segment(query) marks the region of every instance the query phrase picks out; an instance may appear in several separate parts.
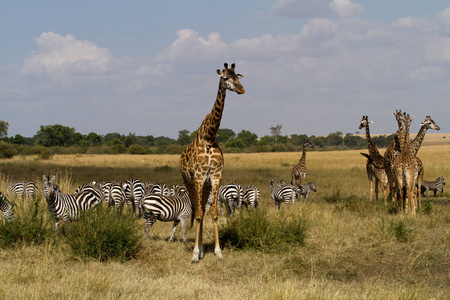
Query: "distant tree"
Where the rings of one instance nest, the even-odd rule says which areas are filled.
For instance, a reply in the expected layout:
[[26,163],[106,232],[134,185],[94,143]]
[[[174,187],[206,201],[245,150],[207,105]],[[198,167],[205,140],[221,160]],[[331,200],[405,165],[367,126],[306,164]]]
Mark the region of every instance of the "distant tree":
[[281,131],[282,125],[275,125],[277,126],[273,126],[269,128],[271,132],[271,134],[273,138],[275,144],[276,146],[278,142],[278,138],[281,133]]
[[91,132],[86,136],[86,140],[88,141],[90,145],[94,146],[98,146],[102,144],[102,137],[99,135],[93,132]]
[[178,132],[178,136],[177,143],[181,145],[188,145],[192,140],[190,136],[190,132],[187,130],[182,130]]
[[17,134],[13,137],[9,138],[9,140],[8,141],[13,144],[26,144],[26,139],[22,136],[18,134]]
[[137,138],[135,134],[136,133],[130,133],[122,139],[124,144],[127,148],[131,146],[132,145],[137,143]]
[[267,145],[269,145],[273,143],[273,137],[268,135],[264,135],[266,136],[261,137],[258,143],[258,144],[262,146]]
[[293,134],[290,138],[290,142],[291,144],[299,146],[304,144],[308,139],[308,136],[305,134],[301,135]]
[[42,145],[47,147],[56,146],[70,146],[74,144],[73,138],[75,133],[75,129],[70,127],[64,126],[57,124],[53,125],[41,126],[40,129],[35,136],[35,144]]
[[326,137],[326,145],[331,146],[341,146],[343,143],[342,132],[338,131],[331,133]]
[[244,147],[248,147],[256,143],[258,137],[257,135],[246,130],[242,130],[236,137],[235,139],[241,140],[243,142],[244,146]]
[[359,136],[356,136],[350,133],[347,133],[343,140],[345,146],[352,148],[358,147],[362,147],[366,146],[366,142],[365,139]]
[[116,132],[113,133],[110,133],[106,134],[103,138],[104,142],[107,143],[115,139],[121,139],[122,135]]
[[9,123],[3,120],[0,120],[0,138],[6,138],[7,136],[8,131],[9,127]]
[[159,147],[160,146],[166,146],[171,144],[175,144],[176,142],[176,140],[163,136],[160,136],[155,138],[155,145]]
[[216,136],[216,139],[218,143],[223,143],[228,141],[236,137],[236,135],[234,131],[233,130],[224,128],[225,129],[219,129]]

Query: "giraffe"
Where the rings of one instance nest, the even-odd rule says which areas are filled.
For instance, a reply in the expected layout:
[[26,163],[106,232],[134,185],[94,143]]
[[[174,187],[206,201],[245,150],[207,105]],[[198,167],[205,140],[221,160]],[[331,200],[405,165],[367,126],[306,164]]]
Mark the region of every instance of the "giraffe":
[[218,258],[222,258],[222,252],[219,244],[217,202],[218,192],[222,175],[223,166],[224,162],[223,155],[216,140],[216,135],[220,125],[223,111],[225,98],[227,89],[238,94],[245,94],[244,88],[238,80],[244,76],[235,73],[235,66],[234,62],[229,69],[228,64],[224,63],[224,70],[217,70],[217,75],[220,77],[217,97],[211,112],[207,115],[200,126],[194,139],[184,150],[180,158],[180,168],[185,186],[187,187],[191,202],[193,206],[193,211],[196,221],[196,234],[195,245],[193,251],[192,263],[197,263],[204,257],[203,248],[203,221],[205,209],[209,194],[212,190],[212,202],[211,215],[215,239],[215,254]]
[[401,204],[401,210],[405,209],[412,214],[415,215],[416,209],[415,201],[416,199],[415,195],[417,187],[416,185],[418,180],[419,172],[419,166],[420,164],[418,158],[409,151],[410,142],[409,137],[410,123],[414,118],[404,113],[403,118],[405,129],[404,139],[403,143],[400,147],[401,151],[396,151],[394,159],[394,167],[395,181],[399,195],[399,200]]
[[306,170],[307,172],[306,163],[306,148],[314,148],[314,146],[308,141],[303,144],[303,150],[302,155],[297,165],[294,166],[291,172],[292,180],[292,184],[296,185],[300,184],[304,184],[306,179]]
[[384,196],[385,206],[387,206],[387,190],[388,180],[386,172],[384,166],[385,165],[384,158],[379,152],[376,146],[371,142],[369,124],[373,122],[368,120],[368,116],[363,116],[360,124],[359,129],[365,128],[367,146],[370,154],[361,153],[362,155],[367,157],[366,169],[370,184],[370,194],[369,199],[372,203],[373,195],[373,178],[375,178],[375,190],[376,198],[378,201],[378,183],[380,184]]
[[[426,116],[426,118],[421,124],[419,131],[414,139],[410,142],[410,146],[409,150],[411,151],[413,155],[416,155],[418,151],[425,136],[427,129],[440,130],[440,128],[434,121],[430,116]],[[421,184],[423,180],[423,176],[424,172],[423,165],[422,161],[419,158],[419,173],[417,185],[417,191],[418,205],[420,208],[421,204],[421,195],[420,190]]]
[[395,150],[400,151],[400,146],[404,140],[403,115],[400,109],[393,113],[396,119],[398,127],[394,140],[390,146],[386,150],[384,154],[385,164],[385,169],[388,179],[390,189],[388,198],[391,198],[394,203],[395,197],[399,198],[395,184],[394,164],[395,156]]

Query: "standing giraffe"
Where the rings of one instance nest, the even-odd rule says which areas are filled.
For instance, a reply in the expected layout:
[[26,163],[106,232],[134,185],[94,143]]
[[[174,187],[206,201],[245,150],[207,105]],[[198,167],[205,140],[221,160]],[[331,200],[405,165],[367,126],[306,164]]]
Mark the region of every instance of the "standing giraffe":
[[373,122],[368,120],[368,116],[363,116],[360,124],[359,129],[365,128],[366,136],[366,141],[369,152],[369,154],[361,153],[363,155],[367,157],[366,169],[370,184],[370,195],[369,199],[372,203],[373,193],[373,178],[375,178],[375,190],[376,198],[378,201],[378,183],[380,184],[384,196],[385,206],[387,206],[387,192],[388,180],[386,172],[384,166],[384,158],[379,152],[377,148],[371,140],[370,133],[369,124]]
[[398,125],[398,129],[392,143],[386,150],[384,154],[385,164],[385,169],[388,179],[390,190],[388,198],[391,198],[394,203],[395,197],[399,198],[395,184],[394,163],[395,157],[395,151],[399,151],[400,147],[403,143],[405,138],[403,124],[403,115],[401,110],[397,111],[393,114],[395,117]]
[[400,145],[401,150],[400,152],[396,151],[394,161],[394,167],[395,181],[399,195],[399,200],[401,204],[401,210],[405,209],[412,214],[415,215],[416,211],[416,195],[417,183],[419,175],[419,167],[421,163],[417,157],[409,150],[410,143],[409,139],[410,123],[414,118],[404,113],[405,132],[403,144]]
[[291,172],[292,180],[292,184],[297,185],[301,184],[305,184],[306,180],[306,174],[307,170],[306,165],[306,148],[314,148],[314,146],[308,141],[303,144],[303,150],[302,155],[297,165],[294,166]]
[[197,263],[204,257],[203,248],[203,220],[205,209],[209,194],[212,190],[212,202],[211,215],[215,239],[215,255],[222,259],[222,254],[219,243],[217,200],[224,162],[222,153],[216,140],[216,135],[220,125],[223,111],[225,98],[227,89],[238,94],[245,94],[244,88],[238,80],[244,76],[235,73],[235,66],[234,62],[229,69],[225,62],[223,71],[217,70],[217,75],[220,77],[217,97],[211,112],[206,116],[198,130],[194,140],[185,148],[180,158],[180,168],[184,182],[189,194],[194,211],[196,222],[196,238],[193,252],[192,263]]

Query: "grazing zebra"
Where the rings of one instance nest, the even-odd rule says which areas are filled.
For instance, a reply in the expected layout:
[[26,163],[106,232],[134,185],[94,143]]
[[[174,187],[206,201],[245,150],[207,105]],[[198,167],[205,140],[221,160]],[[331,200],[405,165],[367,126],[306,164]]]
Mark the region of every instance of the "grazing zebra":
[[300,190],[301,189],[294,185],[283,185],[275,183],[273,179],[269,181],[269,186],[271,197],[277,209],[280,209],[280,204],[281,202],[285,202],[288,208],[290,207],[290,202],[295,203],[295,200],[297,196],[299,199]]
[[134,217],[136,214],[136,210],[138,210],[138,215],[141,216],[142,214],[141,201],[145,194],[145,191],[144,186],[140,180],[136,179],[128,179],[125,183],[123,187],[124,187],[125,196],[127,201],[131,202]]
[[104,196],[103,192],[101,191],[101,187],[97,187],[95,184],[95,182],[94,182],[90,184],[85,184],[81,185],[76,189],[75,194],[79,195],[80,194],[89,192],[93,194],[97,199],[99,203],[102,203]]
[[437,192],[443,193],[443,186],[445,185],[445,181],[443,176],[442,176],[433,181],[427,181],[423,180],[421,186],[421,192],[423,196],[426,190],[427,194],[427,197],[429,197],[429,192],[430,190],[434,191],[434,195],[435,197]]
[[110,207],[114,206],[114,210],[117,211],[117,210],[122,208],[125,202],[126,203],[128,207],[132,208],[132,206],[130,202],[125,200],[127,199],[126,198],[123,186],[125,185],[123,184],[118,182],[114,182],[108,181],[109,182],[105,182],[101,183],[101,186],[105,201],[106,204]]
[[34,181],[30,181],[28,180],[26,181],[19,181],[10,183],[7,187],[6,193],[8,196],[10,192],[16,196],[17,197],[22,197],[25,193],[25,197],[32,198],[37,194],[38,190],[38,185]]
[[156,194],[160,194],[165,196],[169,196],[171,192],[170,191],[166,184],[162,183],[147,183],[145,189],[145,193],[148,194],[154,193]]
[[9,222],[13,221],[13,215],[12,206],[11,204],[1,192],[0,193],[0,210],[2,211],[4,220],[7,222]]
[[256,209],[258,206],[258,204],[260,196],[260,192],[259,188],[253,185],[247,185],[242,187],[243,192],[242,203],[248,210],[248,205]]
[[43,178],[44,186],[44,195],[46,199],[50,213],[53,215],[55,232],[57,232],[59,220],[63,220],[65,222],[74,221],[78,218],[80,211],[85,211],[96,206],[99,202],[95,195],[90,192],[87,192],[79,194],[66,194],[61,192],[58,186],[54,184],[55,180],[55,176],[54,175],[50,181],[44,174]]
[[300,191],[299,197],[303,196],[306,201],[311,190],[315,192],[317,191],[316,188],[316,186],[314,182],[311,182],[305,185],[299,185]]
[[[234,183],[229,184],[220,186],[218,193],[218,207],[219,205],[221,215],[223,216],[223,211],[222,204],[226,205],[229,215],[233,216],[237,206],[239,210],[242,205],[243,195],[243,191],[242,187],[238,184]],[[206,206],[205,211],[212,205],[212,192],[210,192]]]
[[145,222],[145,229],[146,239],[149,240],[149,230],[157,220],[165,222],[173,221],[173,227],[172,234],[169,241],[172,241],[179,223],[181,220],[183,235],[183,241],[186,245],[186,227],[189,217],[192,213],[192,205],[185,186],[180,186],[175,192],[175,196],[167,196],[159,194],[146,194],[142,202],[143,214]]

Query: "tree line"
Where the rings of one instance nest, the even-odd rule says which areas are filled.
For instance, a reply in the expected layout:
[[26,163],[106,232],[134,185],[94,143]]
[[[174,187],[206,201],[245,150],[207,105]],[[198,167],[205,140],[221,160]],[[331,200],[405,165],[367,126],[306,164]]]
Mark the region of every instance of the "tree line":
[[[24,137],[18,134],[9,138],[7,133],[9,124],[4,121],[0,120],[0,158],[12,157],[16,155],[24,155],[37,154],[46,159],[53,154],[119,154],[123,153],[136,154],[180,154],[186,145],[194,139],[196,131],[180,130],[177,139],[161,136],[155,137],[151,135],[139,136],[133,133],[126,135],[115,132],[102,135],[92,132],[86,135],[79,133],[73,128],[57,124],[42,126],[33,137]],[[260,137],[253,133],[244,129],[236,134],[233,130],[225,128],[218,130],[216,139],[224,153],[232,153],[243,152],[247,153],[256,152],[288,152],[301,151],[304,143],[308,141],[314,145],[316,151],[354,149],[363,149],[367,147],[365,139],[359,135],[350,133],[344,134],[338,130],[325,136],[320,136],[301,134],[281,135],[282,124],[269,128],[271,134]],[[372,137],[372,142],[379,148],[389,147],[394,138],[394,134]]]

